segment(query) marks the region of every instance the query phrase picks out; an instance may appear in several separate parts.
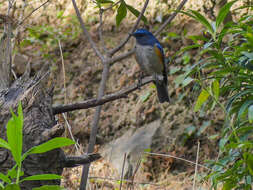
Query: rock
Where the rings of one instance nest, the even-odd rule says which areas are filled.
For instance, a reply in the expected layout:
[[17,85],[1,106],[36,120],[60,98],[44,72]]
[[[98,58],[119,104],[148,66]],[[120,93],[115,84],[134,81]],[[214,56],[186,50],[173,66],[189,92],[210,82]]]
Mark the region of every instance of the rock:
[[129,130],[123,135],[119,138],[108,144],[102,149],[102,155],[106,160],[110,160],[111,165],[115,168],[116,168],[119,174],[121,174],[122,167],[123,165],[124,154],[126,153],[127,158],[125,163],[124,174],[124,178],[127,178],[131,176],[139,159],[141,153],[147,149],[150,149],[152,144],[153,139],[161,124],[160,120],[157,120],[152,122],[147,125],[136,130],[132,129]]
[[26,66],[26,65],[28,62],[28,57],[25,55],[24,55],[17,53],[14,59],[13,63],[13,67],[16,73],[16,74],[20,76],[21,75],[25,72]]

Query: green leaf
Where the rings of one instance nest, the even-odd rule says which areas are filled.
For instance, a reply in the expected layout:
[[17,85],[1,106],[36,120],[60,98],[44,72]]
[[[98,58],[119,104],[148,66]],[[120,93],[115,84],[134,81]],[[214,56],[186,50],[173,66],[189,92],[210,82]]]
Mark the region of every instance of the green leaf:
[[102,4],[107,3],[113,4],[114,2],[110,0],[98,0],[98,2]]
[[204,133],[204,132],[207,128],[208,127],[210,126],[211,122],[209,121],[204,121],[197,133],[197,136],[199,136]]
[[212,135],[208,137],[209,140],[213,140],[218,138],[219,136],[219,134],[214,134],[216,135]]
[[204,16],[199,13],[199,12],[194,10],[190,10],[191,12],[192,13],[181,11],[180,12],[187,15],[188,16],[192,17],[193,18],[199,22],[206,27],[210,34],[211,33],[213,36],[214,32],[213,28],[212,26]]
[[246,100],[240,108],[238,114],[238,119],[237,117],[238,120],[238,124],[240,121],[240,119],[243,114],[249,106],[249,105],[253,104],[253,100],[247,100],[247,102]]
[[142,102],[146,102],[150,96],[151,94],[149,91],[143,95],[140,96],[141,103]]
[[58,148],[71,145],[76,143],[72,140],[67,138],[61,137],[57,137],[55,138],[50,140],[40,145],[36,146],[32,148],[28,151],[30,155],[31,154],[43,153],[45,152]]
[[3,189],[6,190],[21,190],[19,186],[20,185],[14,184],[9,184]]
[[196,127],[192,125],[188,126],[185,130],[185,134],[189,135],[187,136],[192,136],[195,132],[196,131]]
[[[139,16],[140,12],[136,9],[133,7],[127,4],[126,3],[126,8],[134,15],[137,17]],[[143,15],[142,14],[141,20],[146,24],[148,24],[147,18]]]
[[190,77],[186,77],[183,81],[182,83],[182,87],[184,87],[191,83],[191,82],[195,80]]
[[181,70],[181,67],[177,66],[171,66],[170,69],[169,73],[170,71],[170,75],[171,75]]
[[0,138],[0,147],[5,148],[9,150],[11,149],[9,144],[7,143],[9,142],[7,142],[3,139]]
[[127,13],[126,3],[123,1],[121,1],[121,3],[118,9],[117,10],[116,21],[116,25],[119,26],[123,19],[126,17]]
[[34,188],[31,190],[68,190],[64,188],[56,185],[45,185],[40,187]]
[[13,168],[8,170],[8,175],[6,175],[12,179],[15,179],[17,177],[17,173],[16,169],[17,167],[17,163]]
[[241,97],[248,94],[252,93],[251,89],[246,89],[248,90],[241,91],[233,96],[229,99],[226,107],[226,110],[229,112],[232,105],[235,101],[236,100]]
[[212,84],[212,91],[214,96],[217,101],[219,97],[219,92],[220,88],[219,85],[219,81],[218,80],[214,80]]
[[248,109],[248,119],[250,123],[253,123],[253,105],[250,105]]
[[18,119],[19,117],[18,123],[19,121],[19,126],[23,126],[23,115],[22,106],[21,102],[19,102],[18,109]]
[[222,23],[229,12],[231,7],[237,0],[236,0],[229,2],[224,5],[220,10],[216,19],[216,27],[217,29],[220,25]]
[[196,112],[200,109],[204,102],[206,102],[207,98],[208,100],[209,94],[205,89],[202,89],[202,90],[199,96],[195,105],[194,110]]
[[222,190],[230,190],[232,189],[237,185],[233,183],[234,182],[228,181],[226,182],[225,182],[222,188]]
[[182,48],[173,55],[172,58],[173,59],[177,56],[183,52],[193,49],[195,49],[201,47],[201,45],[197,44],[193,44],[195,45],[190,45],[183,48]]
[[225,145],[228,141],[228,139],[226,138],[221,138],[223,139],[220,139],[219,143],[219,147],[222,151],[223,150]]
[[23,141],[23,116],[21,104],[19,102],[18,111],[18,112],[19,115],[17,117],[11,109],[12,117],[8,122],[7,125],[7,135],[8,143],[11,149],[11,153],[12,153],[14,159],[19,166],[21,166],[22,145]]
[[20,183],[24,181],[28,181],[41,180],[52,180],[61,179],[61,176],[54,174],[38,174],[40,175],[35,175],[24,178],[21,180],[20,179]]
[[248,152],[245,152],[243,155],[244,159],[246,160],[247,166],[251,175],[253,176],[253,154]]
[[0,173],[0,179],[4,182],[5,182],[9,184],[11,183],[11,180],[7,177],[9,176],[7,176],[2,173]]

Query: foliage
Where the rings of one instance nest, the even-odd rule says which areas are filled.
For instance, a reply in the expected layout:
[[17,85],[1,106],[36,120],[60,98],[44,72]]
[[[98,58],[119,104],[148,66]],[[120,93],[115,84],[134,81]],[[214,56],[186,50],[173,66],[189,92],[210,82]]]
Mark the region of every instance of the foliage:
[[[222,24],[232,6],[237,1],[235,0],[224,5],[219,12],[215,22],[211,23],[202,15],[199,12],[191,10],[183,13],[193,18],[202,24],[205,28],[207,32],[204,36],[199,36],[194,45],[186,47],[183,51],[194,48],[199,48],[198,61],[192,66],[190,71],[185,73],[185,77],[191,76],[195,76],[195,80],[199,83],[202,89],[195,104],[194,111],[205,110],[212,110],[216,104],[221,107],[225,114],[223,128],[221,129],[219,145],[219,160],[208,162],[213,170],[207,177],[212,180],[212,188],[217,189],[218,184],[222,184],[223,190],[238,189],[251,189],[253,178],[253,143],[252,139],[253,131],[252,121],[253,117],[253,26],[253,15],[243,15],[237,23],[230,23]],[[237,9],[243,9],[243,7]]]
[[[10,150],[16,164],[13,168],[9,170],[7,174],[0,173],[0,189],[9,189],[16,190],[20,189],[19,184],[24,181],[39,180],[50,180],[61,179],[61,176],[53,174],[42,174],[25,177],[21,178],[24,174],[22,170],[22,163],[26,157],[32,154],[44,153],[51,150],[65,146],[69,145],[74,144],[74,141],[66,138],[60,137],[52,139],[40,145],[33,147],[23,154],[22,155],[23,139],[23,114],[22,110],[21,103],[19,103],[18,110],[18,116],[11,110],[12,117],[8,122],[6,127],[7,133],[7,141],[0,138],[0,147]],[[50,186],[44,187],[45,186],[35,189],[48,189]]]
[[[127,14],[127,10],[128,11],[137,17],[139,16],[140,12],[132,6],[128,4],[123,0],[117,1],[119,2],[114,2],[109,0],[96,0],[96,3],[99,8],[103,8],[101,7],[108,5],[106,4],[111,4],[111,6],[114,6],[118,4],[119,3],[119,6],[117,7],[116,24],[118,26],[119,26],[123,19],[126,18]],[[142,15],[141,19],[146,25],[148,21],[147,21],[146,17]]]
[[[43,24],[35,26],[31,26],[27,27],[27,30],[26,35],[22,41],[20,42],[19,46],[21,49],[31,45],[36,48],[33,48],[43,55],[44,58],[48,58],[52,59],[53,58],[52,53],[49,52],[54,49],[58,48],[59,44],[58,43],[59,39],[61,41],[75,40],[79,36],[81,32],[77,18],[74,16],[63,16],[63,11],[59,11],[57,14],[56,18],[60,23],[64,23],[64,26],[58,25],[56,28],[55,25],[49,24]],[[64,56],[68,55],[65,52]]]

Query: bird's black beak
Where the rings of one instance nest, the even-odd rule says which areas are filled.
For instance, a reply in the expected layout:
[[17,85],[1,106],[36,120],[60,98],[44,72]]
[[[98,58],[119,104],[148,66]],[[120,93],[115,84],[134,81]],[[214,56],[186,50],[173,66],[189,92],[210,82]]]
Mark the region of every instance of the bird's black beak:
[[134,34],[132,33],[127,33],[131,36],[134,36]]

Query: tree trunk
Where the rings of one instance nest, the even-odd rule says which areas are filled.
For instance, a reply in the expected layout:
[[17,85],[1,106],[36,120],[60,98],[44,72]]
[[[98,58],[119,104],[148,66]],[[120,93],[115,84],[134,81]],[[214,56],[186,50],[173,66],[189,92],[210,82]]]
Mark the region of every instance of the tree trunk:
[[11,78],[11,59],[12,51],[11,42],[11,38],[12,26],[10,22],[8,22],[4,24],[5,30],[0,40],[0,90],[2,90],[8,88],[10,84]]
[[[47,68],[45,66],[33,79],[29,78],[29,70],[20,78],[15,81],[8,90],[0,90],[0,137],[6,140],[6,125],[11,116],[10,109],[17,110],[18,102],[21,101],[23,109],[24,118],[23,135],[23,153],[34,146],[49,140],[54,137],[60,136],[64,131],[64,127],[56,123],[55,119],[52,113],[52,90],[47,91],[45,82],[48,78]],[[63,162],[66,158],[62,150],[60,149],[56,149],[46,153],[28,156],[23,163],[24,176],[28,176],[36,174],[40,174],[51,173],[61,175],[64,167]],[[14,166],[14,161],[9,151],[1,148],[0,151],[0,172],[6,174],[8,170]],[[29,181],[22,183],[22,189],[31,189],[42,185],[49,184],[55,185],[60,184],[60,180],[52,180],[48,181]]]

